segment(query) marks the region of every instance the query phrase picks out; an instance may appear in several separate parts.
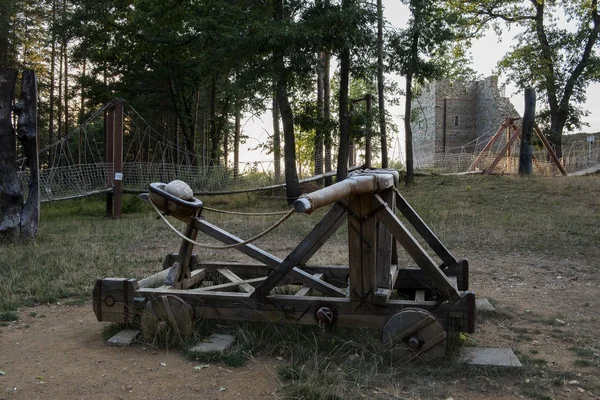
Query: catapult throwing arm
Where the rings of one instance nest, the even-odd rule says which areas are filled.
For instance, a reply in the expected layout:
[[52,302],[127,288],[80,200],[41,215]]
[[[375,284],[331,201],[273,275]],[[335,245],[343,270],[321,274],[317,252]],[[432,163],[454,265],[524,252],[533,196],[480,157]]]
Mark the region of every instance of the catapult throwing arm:
[[[294,202],[294,208],[296,212],[310,213],[319,208],[346,198],[350,196],[366,193],[374,193],[382,188],[380,183],[382,175],[368,174],[351,176],[344,180],[327,187],[305,195]],[[391,187],[386,182],[383,186]]]

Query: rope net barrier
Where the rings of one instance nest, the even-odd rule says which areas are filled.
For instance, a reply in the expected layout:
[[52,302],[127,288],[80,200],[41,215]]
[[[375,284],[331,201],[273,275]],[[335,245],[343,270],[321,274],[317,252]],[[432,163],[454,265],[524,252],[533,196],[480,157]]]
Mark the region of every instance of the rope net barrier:
[[[119,101],[124,103],[123,136],[123,156],[122,175],[124,192],[135,193],[146,192],[150,182],[168,182],[177,179],[187,182],[196,194],[206,195],[240,193],[255,191],[264,191],[284,186],[285,174],[283,159],[279,163],[280,174],[275,175],[275,163],[271,155],[269,161],[240,162],[235,169],[231,162],[224,166],[224,160],[213,160],[207,157],[204,151],[190,152],[181,144],[182,140],[172,132],[162,133],[154,128],[125,100],[116,99],[94,113],[75,129],[39,151],[40,165],[40,194],[43,202],[83,197],[112,190],[115,170],[115,163],[107,162],[104,123],[106,112]],[[480,156],[480,166],[490,165],[506,143],[507,135],[502,134],[484,154],[482,150],[504,121],[499,121],[496,126],[478,137],[459,147],[447,147],[444,152],[428,151],[424,153],[416,151],[414,155],[416,168],[431,168],[448,173],[468,172],[474,161]],[[597,145],[592,151],[583,146],[572,144],[563,148],[563,161],[565,169],[570,173],[586,169],[600,164],[600,149]],[[297,170],[301,182],[308,182],[324,178],[323,161],[316,161],[311,151],[297,151]],[[515,140],[504,159],[496,165],[495,172],[513,173],[518,166],[519,141]],[[535,147],[534,174],[555,174],[555,168],[548,162],[545,150]],[[20,171],[19,176],[26,194],[29,173],[24,158],[17,160]],[[358,143],[350,152],[350,166],[360,164],[364,155]],[[335,175],[337,155],[333,150],[330,176]],[[392,163],[401,159],[400,144],[391,153],[398,153],[398,159],[391,159]],[[424,144],[424,138],[415,137],[415,148]]]

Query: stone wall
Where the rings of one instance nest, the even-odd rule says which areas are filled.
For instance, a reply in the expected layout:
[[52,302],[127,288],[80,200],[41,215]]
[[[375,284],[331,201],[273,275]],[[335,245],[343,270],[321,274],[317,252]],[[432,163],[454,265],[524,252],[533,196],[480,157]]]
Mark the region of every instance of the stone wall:
[[415,167],[420,168],[434,166],[434,159],[436,154],[450,154],[475,151],[475,139],[484,136],[478,141],[483,142],[495,133],[500,123],[506,118],[513,117],[518,119],[519,115],[508,98],[502,96],[498,88],[498,79],[495,75],[480,81],[467,82],[443,80],[432,83],[425,86],[420,96],[415,99],[413,105],[415,120],[412,124],[413,134]]

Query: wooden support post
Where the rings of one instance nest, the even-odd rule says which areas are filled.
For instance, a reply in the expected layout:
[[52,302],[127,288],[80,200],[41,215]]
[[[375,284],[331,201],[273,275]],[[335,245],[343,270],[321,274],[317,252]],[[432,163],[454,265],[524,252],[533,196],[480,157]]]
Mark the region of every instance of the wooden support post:
[[[370,124],[367,128],[367,134],[365,140],[365,164],[366,168],[371,168],[372,164],[372,154],[371,131],[371,127]],[[372,94],[366,94],[365,97],[366,105],[366,109],[367,115],[370,115],[372,104]]]
[[497,139],[502,133],[506,127],[512,125],[512,120],[506,119],[499,128],[497,132],[492,136],[484,148],[480,153],[475,160],[468,169],[468,171],[471,171],[478,166],[482,159],[485,153],[489,151]]
[[533,155],[531,142],[533,134],[536,104],[536,98],[535,89],[531,87],[525,88],[525,106],[522,123],[519,162],[519,176],[532,175],[533,173],[532,159]]
[[373,193],[366,193],[350,197],[349,202],[350,214],[348,218],[349,273],[350,275],[350,299],[354,302],[372,301],[377,288],[376,283],[377,281],[376,274],[377,239],[376,219],[373,214]]
[[545,136],[541,131],[537,125],[534,125],[536,134],[540,139],[548,152],[551,158],[563,176],[567,176],[567,174],[562,164],[558,158],[557,157],[549,142]]
[[[393,238],[390,232],[384,224],[378,218],[376,221],[377,228],[377,233],[376,278],[376,284],[377,288],[387,289],[391,289],[391,280],[390,269],[392,262],[392,248]],[[380,193],[382,200],[386,202],[391,209],[395,209],[396,199],[394,190],[390,188],[385,190]]]
[[122,170],[123,162],[123,128],[124,116],[123,103],[122,101],[118,101],[115,106],[114,127],[114,200],[112,218],[120,218],[122,207],[122,192],[123,168]]
[[[114,179],[114,119],[115,113],[113,108],[109,108],[106,112],[105,117],[105,145],[106,179],[105,186],[108,188],[113,187]],[[106,216],[110,218],[113,216],[113,193],[108,191],[106,199]]]
[[442,268],[455,264],[457,261],[433,232],[410,205],[400,193],[400,192],[396,190],[396,205],[398,209],[408,221],[423,238],[432,249],[440,258],[444,264],[443,264]]
[[517,129],[510,138],[507,142],[506,144],[493,161],[491,165],[485,170],[483,174],[486,175],[490,175],[493,171],[497,164],[499,163],[503,156],[514,142],[520,135],[520,128],[517,128]]
[[430,278],[433,285],[437,289],[452,302],[458,301],[461,298],[459,294],[449,281],[447,277],[433,261],[408,230],[397,217],[388,206],[378,195],[373,195],[379,205],[382,205],[377,214],[398,241],[409,255],[417,264]]

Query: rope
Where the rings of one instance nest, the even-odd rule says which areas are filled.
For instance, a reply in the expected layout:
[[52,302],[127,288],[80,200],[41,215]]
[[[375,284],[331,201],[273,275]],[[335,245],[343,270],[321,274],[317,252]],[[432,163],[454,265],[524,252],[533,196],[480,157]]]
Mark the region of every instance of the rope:
[[211,245],[200,243],[189,238],[184,235],[168,221],[160,210],[156,206],[150,198],[149,200],[150,204],[152,205],[158,214],[163,220],[175,233],[188,242],[201,248],[212,249],[226,249],[233,248],[250,243],[264,236],[272,231],[278,227],[290,217],[294,212],[293,208],[287,212],[285,216],[280,219],[272,226],[266,230],[253,237],[242,242],[230,245]]
[[203,209],[206,210],[218,213],[234,215],[256,216],[267,216],[282,215],[290,213],[287,211],[275,212],[253,213],[241,212],[222,210],[208,207],[204,206]]

